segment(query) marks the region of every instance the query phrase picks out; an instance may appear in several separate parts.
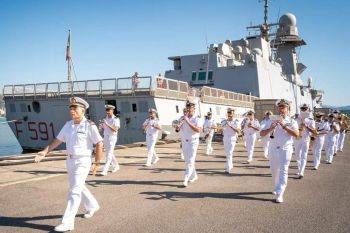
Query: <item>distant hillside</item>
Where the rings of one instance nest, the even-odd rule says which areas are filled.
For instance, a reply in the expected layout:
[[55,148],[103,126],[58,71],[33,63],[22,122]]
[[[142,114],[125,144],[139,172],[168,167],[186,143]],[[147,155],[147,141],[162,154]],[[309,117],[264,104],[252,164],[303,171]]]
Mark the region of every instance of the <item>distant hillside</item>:
[[346,106],[337,107],[337,106],[326,105],[322,105],[322,107],[328,108],[335,109],[342,111],[346,110],[344,111],[350,111],[350,105]]

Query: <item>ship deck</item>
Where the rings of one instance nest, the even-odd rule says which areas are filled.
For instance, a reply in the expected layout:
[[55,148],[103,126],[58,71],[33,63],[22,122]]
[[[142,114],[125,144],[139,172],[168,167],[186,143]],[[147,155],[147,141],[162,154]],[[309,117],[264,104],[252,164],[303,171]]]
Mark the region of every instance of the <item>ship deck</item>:
[[[108,177],[88,176],[87,185],[99,202],[102,208],[90,220],[82,219],[82,206],[75,222],[75,232],[328,232],[350,232],[350,204],[349,200],[350,186],[350,140],[347,136],[344,152],[338,154],[331,165],[324,164],[324,152],[322,156],[322,163],[318,171],[312,170],[312,155],[309,155],[304,179],[296,179],[296,163],[293,159],[290,167],[288,185],[285,195],[285,202],[277,205],[272,194],[272,182],[268,162],[262,155],[261,145],[256,145],[253,163],[245,165],[246,155],[242,142],[237,144],[234,154],[234,167],[230,176],[224,174],[224,156],[223,145],[214,142],[214,153],[210,156],[204,155],[204,144],[200,145],[196,164],[199,177],[197,181],[186,188],[181,188],[184,169],[184,163],[179,156],[179,143],[156,145],[160,160],[154,167],[142,167],[146,160],[146,147],[136,147],[116,150],[116,154],[121,164],[121,169],[116,173],[109,173]],[[0,199],[0,232],[44,232],[53,231],[54,226],[58,224],[65,208],[68,183],[64,160],[43,162],[39,164],[34,163],[0,167],[0,182],[1,186]]]

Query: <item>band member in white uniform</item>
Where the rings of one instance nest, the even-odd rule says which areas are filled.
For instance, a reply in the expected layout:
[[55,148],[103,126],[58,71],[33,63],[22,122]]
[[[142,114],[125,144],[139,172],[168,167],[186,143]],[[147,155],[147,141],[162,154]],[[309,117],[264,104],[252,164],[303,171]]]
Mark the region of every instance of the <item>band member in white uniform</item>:
[[[340,130],[339,133],[336,134],[336,138],[335,147],[334,156],[336,156],[338,149],[340,134]],[[339,125],[340,128],[340,120],[339,122],[338,118],[340,114],[341,113],[337,110],[334,110],[333,112],[334,118],[333,116],[334,121],[338,123]]]
[[106,176],[108,172],[110,165],[112,165],[112,172],[115,172],[119,170],[119,165],[117,160],[114,154],[114,150],[117,140],[118,135],[118,131],[120,127],[120,120],[114,115],[114,111],[115,107],[112,105],[107,105],[105,106],[106,110],[106,118],[103,119],[101,123],[101,127],[103,128],[104,140],[105,141],[103,141],[106,153],[106,162],[102,172],[101,173],[102,176]]
[[233,167],[233,153],[237,140],[238,134],[240,131],[240,123],[238,119],[233,118],[234,114],[234,110],[229,108],[227,111],[227,119],[223,120],[221,123],[221,127],[223,134],[224,138],[223,136],[224,148],[226,157],[225,172],[230,175],[231,170]]
[[[182,135],[182,126],[184,122],[184,118],[187,114],[188,110],[187,112],[187,108],[184,108],[183,111],[183,116],[180,117],[178,121],[179,123],[177,126],[176,124],[175,131],[179,133],[180,138],[182,138],[181,133]],[[184,155],[183,150],[182,143],[180,143],[181,153],[181,159],[184,160]]]
[[151,108],[150,110],[149,108],[149,118],[147,118],[143,124],[143,127],[145,131],[146,135],[147,148],[148,152],[148,156],[146,164],[146,166],[151,166],[151,164],[154,164],[158,162],[159,158],[156,153],[155,149],[155,145],[158,138],[158,133],[161,128],[159,121],[156,116],[157,112],[155,109]]
[[323,146],[325,141],[325,137],[327,134],[329,130],[329,127],[328,122],[324,121],[323,116],[324,118],[324,114],[320,112],[318,113],[316,113],[316,119],[315,123],[316,129],[316,134],[313,135],[314,139],[313,148],[313,162],[314,170],[317,170],[319,167],[321,159],[321,155]]
[[315,133],[315,122],[312,117],[312,115],[309,111],[308,112],[309,108],[307,104],[303,104],[300,108],[301,111],[299,116],[295,119],[297,121],[300,133],[299,137],[295,138],[294,139],[295,153],[297,161],[298,170],[297,175],[298,175],[300,179],[304,177],[304,173],[307,161],[307,158],[310,141],[310,137],[312,133]]
[[260,125],[258,120],[254,118],[254,111],[249,111],[247,115],[247,117],[242,123],[242,128],[244,133],[246,144],[247,151],[248,155],[247,163],[249,163],[252,161],[253,157],[254,149],[257,133],[258,132],[260,131]]
[[263,137],[271,133],[271,138],[269,150],[270,155],[270,165],[274,187],[273,194],[277,195],[276,202],[279,203],[283,202],[283,197],[285,190],[287,186],[288,174],[288,170],[292,155],[293,149],[293,137],[297,137],[299,133],[298,126],[295,120],[289,117],[289,102],[283,99],[277,102],[278,109],[281,119],[276,121],[272,121],[264,126],[264,127],[259,134]]
[[338,135],[340,131],[340,127],[338,122],[336,122],[334,118],[334,114],[331,114],[328,116],[329,132],[326,137],[327,148],[326,149],[326,162],[327,164],[331,164],[333,159],[333,157],[336,151],[336,145],[337,135]]
[[82,201],[87,212],[84,215],[85,218],[91,218],[100,207],[96,200],[89,190],[85,187],[85,181],[89,173],[91,165],[91,157],[94,143],[96,147],[95,163],[100,163],[102,155],[103,140],[98,131],[97,127],[94,123],[87,120],[84,115],[86,110],[89,106],[87,102],[81,98],[77,97],[71,97],[69,107],[72,120],[68,121],[63,127],[56,138],[47,146],[43,150],[39,152],[35,158],[35,162],[39,162],[48,153],[64,142],[68,153],[66,164],[70,183],[70,188],[68,196],[67,205],[61,224],[55,227],[55,231],[60,232],[70,231],[74,229],[74,221],[81,202]]
[[338,151],[342,152],[343,151],[344,141],[345,141],[346,133],[349,127],[347,122],[348,118],[345,114],[341,114],[338,118],[340,125],[340,134],[338,144]]
[[182,131],[181,135],[182,147],[184,155],[185,160],[186,168],[183,185],[186,187],[188,186],[188,182],[195,182],[198,178],[195,167],[195,161],[198,147],[199,143],[199,134],[202,130],[202,126],[203,124],[199,117],[195,117],[195,104],[189,101],[185,104],[188,112],[186,116],[184,116],[184,121],[182,125]]
[[215,122],[212,118],[212,114],[213,113],[209,112],[207,113],[207,117],[204,122],[203,130],[205,135],[206,143],[206,155],[208,155],[212,153],[213,151],[212,145],[212,141],[214,133],[214,129],[216,128]]
[[[267,135],[261,138],[261,139],[263,143],[264,157],[267,158],[268,158],[268,154],[269,154],[268,150],[270,141],[270,139],[269,135]],[[270,124],[270,117],[272,114],[272,112],[270,111],[269,111],[265,112],[265,114],[264,118],[261,122],[260,124],[262,129],[263,128],[264,128],[266,124]]]

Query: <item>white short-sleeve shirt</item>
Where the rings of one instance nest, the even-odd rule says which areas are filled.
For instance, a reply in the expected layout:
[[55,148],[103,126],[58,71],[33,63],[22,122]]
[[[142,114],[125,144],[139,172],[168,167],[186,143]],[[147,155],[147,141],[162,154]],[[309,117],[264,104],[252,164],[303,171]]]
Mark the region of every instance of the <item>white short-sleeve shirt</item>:
[[[181,129],[181,135],[182,139],[189,140],[199,140],[199,132],[196,132],[192,130],[186,121],[184,121],[184,122]],[[197,127],[202,127],[203,124],[200,118],[195,116],[191,116],[193,117],[189,118],[189,122]]]
[[83,156],[92,155],[93,145],[103,140],[95,124],[89,121],[84,117],[79,124],[74,124],[73,120],[67,122],[63,127],[59,133],[56,138],[61,141],[66,143],[66,148],[69,155],[79,156]]
[[[315,122],[312,118],[305,118],[304,120],[304,124],[308,127],[312,129],[316,129]],[[311,136],[311,132],[308,130],[306,129],[302,132],[301,139],[298,140],[306,140]],[[299,117],[295,119],[299,127],[302,121],[303,120]]]
[[[261,129],[265,128],[266,123],[267,124],[271,125],[272,123],[269,122],[272,121],[268,118],[266,118],[262,120],[260,124],[261,128]],[[267,135],[261,138],[266,139],[268,140],[269,138],[270,140],[269,136],[269,134]]]
[[153,128],[153,124],[155,126],[159,126],[160,128],[159,120],[157,118],[151,119],[152,118],[147,118],[143,124],[143,126],[146,126],[146,129],[145,129],[147,136],[158,137],[158,134],[159,130],[154,127]]
[[206,119],[204,122],[203,129],[205,134],[210,134],[214,132],[215,122],[213,119]]
[[[322,122],[315,122],[315,125],[318,132],[323,133],[324,133],[330,130],[328,122],[324,121],[320,121]],[[324,137],[327,135],[325,134],[320,134],[322,135],[317,135],[317,137]]]
[[[113,115],[110,119],[109,117],[104,118],[108,124],[114,127],[116,127],[120,128],[120,122],[119,118],[118,118]],[[118,131],[115,132],[108,127],[107,125],[103,124],[104,136],[107,136],[118,135]]]
[[[274,138],[270,140],[270,147],[274,147],[275,148],[279,147],[283,149],[288,149],[292,147],[293,143],[293,136],[287,133],[288,132],[279,125],[273,131]],[[294,130],[298,130],[298,126],[297,122],[290,117],[289,116],[284,119],[283,120],[283,124]],[[274,121],[270,120],[272,121],[267,122],[262,130],[264,130],[269,129],[274,122]]]
[[221,127],[223,132],[224,138],[224,139],[233,138],[237,138],[238,135],[237,132],[232,129],[233,128],[240,129],[240,123],[238,119],[232,119],[231,121],[227,120],[223,120],[221,123]]
[[251,120],[247,119],[248,120],[245,120],[243,128],[244,134],[245,135],[253,135],[257,133],[258,131],[250,127],[248,127],[248,123],[249,125],[250,123],[254,126],[260,128],[260,125],[258,120],[256,119]]

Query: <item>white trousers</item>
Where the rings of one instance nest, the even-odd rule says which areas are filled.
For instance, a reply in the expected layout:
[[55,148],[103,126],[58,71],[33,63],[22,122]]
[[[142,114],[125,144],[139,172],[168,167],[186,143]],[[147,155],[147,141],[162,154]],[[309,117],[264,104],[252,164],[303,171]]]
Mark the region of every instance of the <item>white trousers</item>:
[[297,158],[298,174],[304,176],[305,166],[306,168],[307,160],[308,150],[310,142],[310,139],[306,140],[298,140],[294,141],[295,150],[296,160]]
[[339,140],[340,136],[339,132],[338,134],[336,134],[335,148],[334,154],[335,153],[337,153],[338,149]]
[[270,142],[269,138],[263,137],[262,139],[263,145],[263,149],[264,155],[266,158],[269,154],[269,146]]
[[155,150],[155,146],[157,139],[157,137],[149,135],[146,136],[147,149],[148,151],[147,164],[150,164],[154,162],[158,157]]
[[270,165],[272,176],[274,188],[274,191],[283,196],[284,193],[287,186],[288,174],[288,170],[292,155],[293,150],[292,147],[284,148],[285,149],[279,148],[274,147],[276,148],[270,146],[269,150],[270,152]]
[[183,150],[186,167],[184,178],[186,181],[193,179],[197,177],[197,175],[195,167],[195,162],[199,141],[198,139],[194,140],[189,140],[183,139],[182,142],[182,148]]
[[334,154],[336,151],[336,138],[335,136],[333,137],[328,137],[327,143],[326,156],[326,161],[331,162],[332,162]]
[[233,167],[233,153],[236,143],[236,137],[226,138],[224,137],[223,141],[224,143],[224,147],[226,158],[226,164],[225,166],[226,172],[230,172],[230,171]]
[[313,146],[313,166],[316,168],[318,168],[320,164],[321,158],[322,148],[324,144],[325,140],[325,136],[321,136],[319,137],[315,137],[314,143]]
[[95,209],[99,207],[98,203],[90,191],[86,188],[85,183],[87,177],[91,166],[91,157],[84,157],[76,159],[72,159],[68,157],[66,162],[68,175],[69,177],[70,189],[68,195],[67,206],[64,214],[62,219],[62,223],[74,227],[74,220],[80,205],[82,200],[84,206],[87,211]]
[[103,169],[103,173],[107,173],[109,169],[109,168],[111,164],[113,169],[118,168],[119,168],[119,165],[116,158],[114,154],[114,151],[115,145],[117,141],[117,135],[113,135],[109,136],[110,135],[105,135],[103,141],[106,153],[106,161],[105,165]]
[[343,150],[344,143],[346,135],[345,130],[344,132],[340,132],[338,144],[338,150],[341,151]]
[[248,155],[248,161],[251,161],[253,159],[254,147],[256,139],[256,134],[254,133],[255,134],[251,134],[245,135],[246,142],[246,146]]
[[206,139],[206,154],[209,154],[213,152],[212,143],[213,135],[214,135],[213,133],[209,133],[208,137]]

